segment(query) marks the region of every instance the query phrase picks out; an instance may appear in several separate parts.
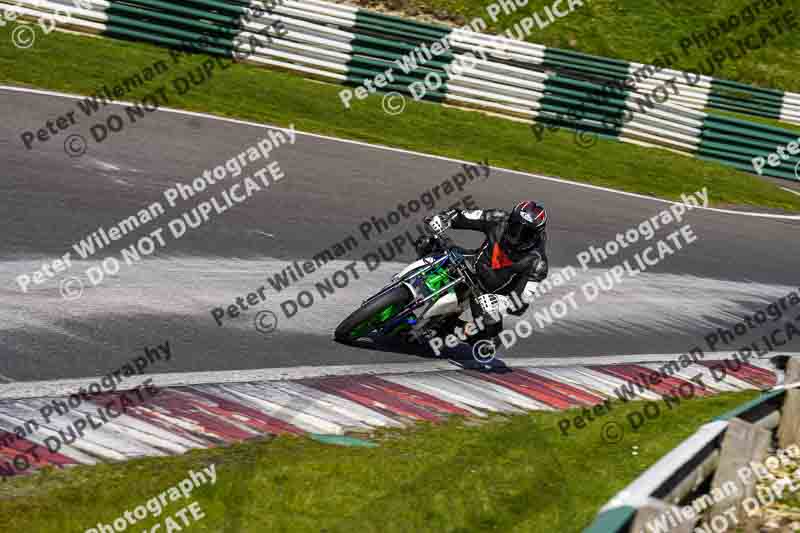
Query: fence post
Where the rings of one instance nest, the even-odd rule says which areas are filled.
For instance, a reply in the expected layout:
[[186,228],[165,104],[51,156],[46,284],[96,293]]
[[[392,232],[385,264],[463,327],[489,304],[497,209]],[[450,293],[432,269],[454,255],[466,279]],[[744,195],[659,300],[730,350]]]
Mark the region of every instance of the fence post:
[[[800,389],[791,389],[786,391],[778,431],[778,443],[779,447],[784,449],[791,445],[800,441]],[[786,385],[800,382],[800,358],[791,357],[788,361],[784,381]]]
[[743,467],[750,468],[751,462],[761,462],[767,455],[771,444],[772,432],[766,429],[734,417],[730,421],[722,441],[719,463],[712,481],[712,491],[721,491],[725,496],[721,498],[713,498],[716,502],[712,508],[709,520],[728,511],[733,507],[736,516],[742,516],[742,510],[738,506],[743,500],[755,495],[755,479],[742,480],[737,473]]

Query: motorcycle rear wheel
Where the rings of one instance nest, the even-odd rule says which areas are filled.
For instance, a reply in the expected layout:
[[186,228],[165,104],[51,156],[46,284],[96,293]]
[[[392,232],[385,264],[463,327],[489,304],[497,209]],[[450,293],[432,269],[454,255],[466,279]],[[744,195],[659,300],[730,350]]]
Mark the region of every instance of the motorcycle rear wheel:
[[334,337],[338,342],[351,343],[373,331],[391,319],[403,308],[411,302],[412,296],[408,288],[404,285],[400,284],[361,307],[355,311],[339,324],[334,333]]

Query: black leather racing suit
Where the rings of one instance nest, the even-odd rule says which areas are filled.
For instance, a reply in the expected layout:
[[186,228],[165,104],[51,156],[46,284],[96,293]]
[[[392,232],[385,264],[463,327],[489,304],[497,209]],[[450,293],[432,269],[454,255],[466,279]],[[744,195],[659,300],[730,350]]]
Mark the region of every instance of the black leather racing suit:
[[[478,249],[474,262],[479,284],[485,293],[507,296],[516,305],[508,310],[511,314],[522,315],[528,308],[522,297],[526,285],[530,282],[538,283],[546,278],[548,273],[548,263],[545,248],[547,237],[546,232],[542,231],[533,246],[524,250],[516,250],[505,244],[503,238],[510,213],[493,208],[492,210],[448,211],[439,215],[451,218],[451,228],[455,229],[479,231],[485,234],[485,240]],[[484,317],[485,329],[479,334],[473,337],[472,341],[496,337],[503,330],[502,319],[494,320],[490,317]],[[417,249],[419,256],[423,257],[433,252],[431,239],[422,239],[419,243]],[[470,303],[473,317],[484,315],[481,308],[473,298]]]

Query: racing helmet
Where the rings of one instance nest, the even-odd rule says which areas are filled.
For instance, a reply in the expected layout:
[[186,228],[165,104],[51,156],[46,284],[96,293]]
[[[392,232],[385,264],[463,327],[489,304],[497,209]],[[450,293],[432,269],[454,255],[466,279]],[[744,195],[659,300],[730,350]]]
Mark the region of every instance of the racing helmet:
[[523,251],[527,250],[537,245],[542,233],[545,228],[548,216],[543,206],[533,201],[523,201],[515,206],[510,215],[502,238],[505,245],[514,250]]

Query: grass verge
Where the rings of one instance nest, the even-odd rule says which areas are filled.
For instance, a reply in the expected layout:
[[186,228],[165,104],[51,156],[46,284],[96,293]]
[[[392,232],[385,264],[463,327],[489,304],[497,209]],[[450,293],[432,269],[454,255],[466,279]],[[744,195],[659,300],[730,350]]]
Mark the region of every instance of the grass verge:
[[[531,413],[512,416],[495,415],[483,420],[453,418],[439,425],[419,424],[407,431],[381,431],[370,438],[380,446],[373,448],[350,448],[322,444],[305,438],[287,437],[195,452],[177,457],[137,460],[122,464],[52,470],[0,484],[0,531],[35,531],[43,533],[86,530],[99,522],[108,523],[149,500],[187,476],[188,472],[214,463],[218,482],[196,490],[189,499],[171,503],[158,518],[147,518],[129,529],[138,533],[160,522],[196,499],[206,516],[186,529],[199,532],[398,532],[464,533],[481,531],[524,532],[576,532],[588,525],[601,505],[706,421],[758,395],[752,391],[684,401],[671,409],[659,401],[660,415],[633,431],[627,421],[630,413],[643,411],[643,402],[614,403],[610,413],[564,436],[558,431],[559,420],[580,415],[580,411]],[[608,444],[602,438],[604,424],[619,423],[624,435],[618,443]]]
[[[403,114],[391,117],[382,111],[380,95],[373,95],[345,110],[338,97],[341,86],[310,82],[294,75],[238,64],[216,72],[209,81],[180,95],[171,83],[176,77],[184,77],[204,59],[201,55],[173,60],[165,49],[146,44],[107,39],[95,39],[55,32],[38,38],[33,49],[19,50],[9,44],[11,24],[0,30],[0,80],[14,84],[89,95],[103,85],[112,86],[163,59],[169,66],[168,72],[125,95],[124,100],[133,101],[165,85],[168,106],[285,126],[292,123],[301,130],[475,161],[488,158],[492,165],[523,171],[536,172],[669,199],[707,187],[713,204],[766,207],[800,212],[800,198],[754,176],[714,163],[707,163],[658,149],[649,149],[601,139],[592,148],[579,148],[573,141],[573,134],[567,131],[547,132],[539,142],[525,124],[433,104],[409,102]],[[107,109],[90,118],[79,111],[74,101],[64,100],[64,111],[74,111],[81,124],[107,118]],[[49,142],[63,143],[69,129]],[[135,126],[126,128],[120,135],[135,135]],[[20,136],[11,141],[24,151]],[[31,123],[29,128],[34,131],[44,125]]]

